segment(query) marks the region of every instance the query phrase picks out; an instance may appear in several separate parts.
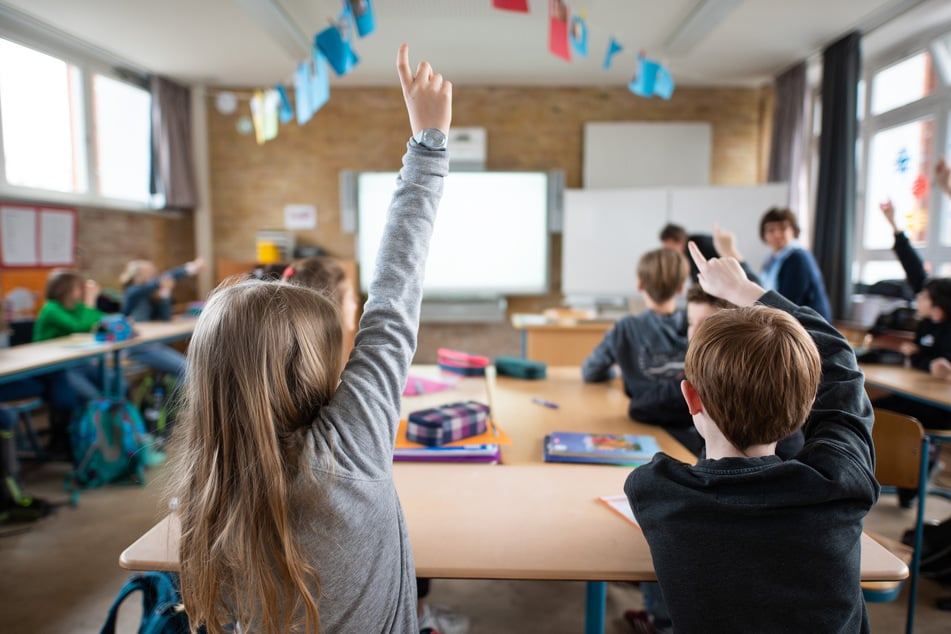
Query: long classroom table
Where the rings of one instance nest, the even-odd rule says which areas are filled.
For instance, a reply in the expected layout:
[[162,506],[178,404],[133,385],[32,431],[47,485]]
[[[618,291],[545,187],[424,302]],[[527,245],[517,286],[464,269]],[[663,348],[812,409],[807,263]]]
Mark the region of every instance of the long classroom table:
[[149,343],[165,343],[188,338],[194,330],[196,319],[191,317],[180,317],[168,322],[139,322],[134,325],[135,337],[119,342],[97,342],[91,333],[76,334],[40,342],[20,345],[0,350],[0,384],[49,373],[95,357],[103,357],[112,353],[117,368],[121,350]]
[[[655,435],[664,451],[681,460],[693,462],[693,456],[662,429],[633,422],[627,418],[627,399],[619,384],[583,384],[578,367],[549,368],[547,380],[525,381],[500,377],[493,397],[497,422],[513,442],[502,446],[502,465],[395,463],[394,476],[409,530],[418,576],[435,578],[565,580],[588,581],[586,633],[604,632],[605,581],[644,581],[656,579],[647,543],[639,530],[597,501],[597,496],[619,494],[630,468],[597,465],[547,464],[542,459],[542,438],[553,431],[590,431]],[[178,519],[170,514],[122,553],[119,566],[133,570],[178,570]],[[865,535],[862,542],[862,580],[890,581],[908,577],[905,564]],[[432,405],[470,398],[486,402],[486,388],[483,379],[461,379],[453,390],[404,399],[404,413]],[[410,375],[432,377],[435,369],[415,366]],[[559,409],[550,409],[531,402],[535,396],[557,403]]]

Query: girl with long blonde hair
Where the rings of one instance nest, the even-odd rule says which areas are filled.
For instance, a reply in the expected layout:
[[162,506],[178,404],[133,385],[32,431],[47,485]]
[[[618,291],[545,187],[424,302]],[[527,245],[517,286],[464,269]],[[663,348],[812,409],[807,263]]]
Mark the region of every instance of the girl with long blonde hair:
[[416,142],[432,137],[432,128],[447,133],[451,118],[451,84],[424,62],[412,73],[405,44],[399,48],[397,67],[414,137],[410,140],[390,208],[374,277],[351,357],[341,372],[341,321],[333,301],[305,287],[247,280],[218,290],[203,309],[191,343],[184,410],[176,431],[177,453],[170,493],[179,499],[182,599],[193,629],[204,623],[210,634],[223,633],[230,623],[242,632],[417,632],[415,570],[403,515],[392,477],[392,457],[402,392],[416,345],[424,267],[436,211],[448,169],[448,153]]

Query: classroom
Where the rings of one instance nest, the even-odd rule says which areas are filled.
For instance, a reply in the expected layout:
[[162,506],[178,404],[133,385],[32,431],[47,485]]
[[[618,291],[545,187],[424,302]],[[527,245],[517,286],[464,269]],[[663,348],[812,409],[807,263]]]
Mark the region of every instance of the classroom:
[[[788,207],[798,216],[799,242],[822,272],[833,324],[856,349],[868,350],[877,319],[913,305],[903,270],[881,204],[887,200],[928,275],[951,276],[951,177],[943,194],[939,165],[951,160],[951,4],[944,0],[663,0],[405,0],[170,0],[165,2],[0,0],[0,287],[9,344],[0,349],[0,382],[48,376],[92,357],[91,348],[75,341],[56,353],[31,342],[53,269],[74,269],[119,311],[129,276],[178,271],[160,296],[192,325],[134,320],[141,349],[175,348],[171,362],[184,364],[195,317],[218,283],[235,275],[293,279],[292,260],[325,255],[340,261],[359,315],[367,300],[395,176],[412,133],[395,64],[399,44],[408,43],[411,71],[424,59],[453,83],[447,188],[438,213],[402,415],[458,397],[498,407],[501,465],[398,463],[394,471],[418,570],[433,580],[426,601],[469,632],[667,632],[625,615],[648,607],[638,583],[653,578],[653,563],[641,532],[603,509],[596,496],[622,493],[628,467],[543,464],[543,439],[557,431],[658,435],[661,450],[685,462],[696,458],[674,434],[629,418],[625,382],[584,383],[581,366],[619,319],[649,310],[636,273],[641,254],[661,247],[660,230],[669,222],[706,237],[724,229],[756,275],[774,255],[759,224],[766,209]],[[157,524],[178,539],[164,506],[169,461],[146,466],[145,486],[114,484],[68,492],[70,461],[41,459],[21,426],[15,432],[22,490],[57,506],[36,522],[0,523],[0,609],[9,632],[99,632],[122,585],[137,568],[119,556]],[[899,592],[888,601],[866,600],[870,630],[934,632],[951,628],[951,588],[922,573],[903,581],[870,577],[863,558],[863,581],[889,581]],[[929,495],[907,507],[889,489],[865,516],[863,543],[884,535],[883,561],[915,565],[901,536],[916,524],[951,519],[951,496]],[[951,411],[951,389],[927,373],[909,388],[913,369],[862,364],[869,395],[902,395]],[[97,375],[108,399],[142,386],[135,341],[104,331],[98,357],[127,371]],[[442,387],[440,368],[479,358],[536,360],[548,373],[540,382],[477,372]],[[930,486],[951,488],[951,435],[934,434]],[[40,402],[28,413],[41,439],[55,435],[55,407]],[[137,631],[141,610],[134,594],[119,613],[118,631]],[[555,493],[576,494],[591,503],[585,513],[564,512],[544,521],[562,501]],[[177,555],[161,551],[140,559],[176,571]],[[912,342],[915,329],[895,328],[884,336]],[[495,540],[498,563],[475,546]],[[519,509],[494,523],[485,519],[502,508]],[[631,534],[636,550],[612,551]],[[590,557],[592,534],[607,544]],[[437,533],[457,530],[450,548]],[[439,502],[420,501],[432,486]]]

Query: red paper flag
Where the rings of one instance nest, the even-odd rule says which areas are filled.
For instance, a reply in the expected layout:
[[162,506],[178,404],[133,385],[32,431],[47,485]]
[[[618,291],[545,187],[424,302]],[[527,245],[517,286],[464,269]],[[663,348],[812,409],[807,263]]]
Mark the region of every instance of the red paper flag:
[[567,6],[564,0],[549,0],[549,19],[550,23],[549,40],[549,49],[551,53],[568,61],[571,61],[568,36],[569,28],[568,29],[569,14]]
[[917,199],[924,199],[928,197],[929,181],[923,174],[919,174],[914,181],[912,187],[913,196]]
[[492,4],[494,8],[503,10],[527,13],[529,12],[528,4],[528,0],[493,0]]

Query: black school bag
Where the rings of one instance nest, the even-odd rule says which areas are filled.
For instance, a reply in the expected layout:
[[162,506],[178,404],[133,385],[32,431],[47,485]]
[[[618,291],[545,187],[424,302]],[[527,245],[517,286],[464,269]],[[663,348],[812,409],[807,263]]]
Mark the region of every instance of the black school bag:
[[[143,606],[142,619],[137,634],[190,634],[188,617],[182,608],[177,574],[151,571],[133,575],[121,589],[110,609],[105,623],[99,634],[115,634],[116,621],[120,605],[132,592],[141,591],[143,596]],[[198,632],[204,632],[204,628],[200,628]]]

